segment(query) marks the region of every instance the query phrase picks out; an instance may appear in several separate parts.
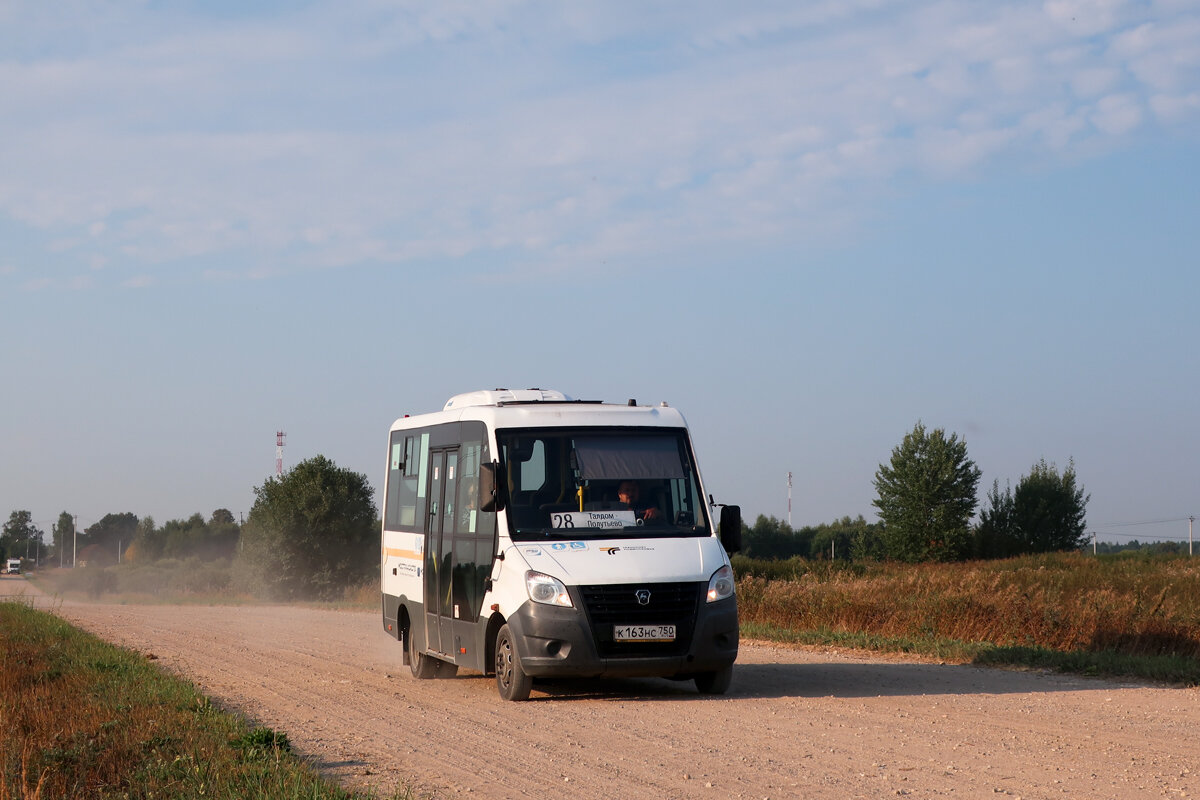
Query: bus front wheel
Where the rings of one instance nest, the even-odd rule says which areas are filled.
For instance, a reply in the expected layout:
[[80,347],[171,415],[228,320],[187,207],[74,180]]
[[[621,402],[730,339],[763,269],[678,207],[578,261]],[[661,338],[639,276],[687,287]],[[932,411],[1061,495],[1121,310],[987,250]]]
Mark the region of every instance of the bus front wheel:
[[496,681],[500,696],[505,700],[516,701],[523,701],[529,698],[533,679],[522,670],[511,630],[506,623],[500,629],[497,635],[495,651]]
[[698,691],[703,694],[724,695],[729,688],[732,680],[733,666],[731,664],[721,669],[696,675],[694,679]]

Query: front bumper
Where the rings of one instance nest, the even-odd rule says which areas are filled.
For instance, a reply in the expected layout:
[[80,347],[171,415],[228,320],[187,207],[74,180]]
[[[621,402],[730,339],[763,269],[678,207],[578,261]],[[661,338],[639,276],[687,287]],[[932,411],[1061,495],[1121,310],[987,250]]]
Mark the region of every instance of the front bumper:
[[694,618],[677,621],[677,640],[674,646],[628,645],[617,648],[611,645],[613,623],[592,620],[592,615],[584,611],[578,591],[570,589],[576,608],[566,608],[526,602],[506,621],[514,634],[521,665],[526,674],[537,677],[683,677],[722,669],[736,661],[739,640],[736,599],[731,598],[713,603],[699,602]]

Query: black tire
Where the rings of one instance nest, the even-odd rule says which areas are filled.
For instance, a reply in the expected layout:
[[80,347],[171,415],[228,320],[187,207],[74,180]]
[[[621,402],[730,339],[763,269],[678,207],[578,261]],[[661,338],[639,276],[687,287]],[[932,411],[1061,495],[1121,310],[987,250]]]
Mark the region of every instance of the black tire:
[[731,685],[733,670],[733,665],[731,664],[719,670],[697,674],[694,678],[697,689],[701,694],[722,695],[726,693]]
[[523,701],[529,698],[533,679],[522,670],[511,629],[506,623],[500,629],[497,635],[495,650],[495,662],[496,680],[499,693],[503,699],[511,701]]
[[415,638],[411,630],[405,636],[409,657],[409,665],[413,676],[421,680],[436,678],[439,672],[439,661],[416,649]]

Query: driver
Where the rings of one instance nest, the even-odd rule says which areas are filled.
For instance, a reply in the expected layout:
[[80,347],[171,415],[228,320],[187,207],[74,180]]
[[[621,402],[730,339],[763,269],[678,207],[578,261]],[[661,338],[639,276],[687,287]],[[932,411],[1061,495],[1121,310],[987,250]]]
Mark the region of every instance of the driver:
[[624,480],[619,484],[617,492],[618,500],[627,507],[634,510],[636,518],[640,521],[661,521],[662,517],[660,510],[655,506],[643,505],[640,501],[640,484],[633,480]]

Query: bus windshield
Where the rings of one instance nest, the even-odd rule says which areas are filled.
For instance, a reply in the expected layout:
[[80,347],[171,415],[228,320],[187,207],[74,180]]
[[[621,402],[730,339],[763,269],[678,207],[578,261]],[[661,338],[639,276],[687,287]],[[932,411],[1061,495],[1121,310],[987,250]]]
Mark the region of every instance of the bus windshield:
[[709,535],[709,527],[685,431],[666,428],[617,428],[559,429],[497,430],[497,439],[507,483],[509,527],[513,540],[557,538],[601,538]]

